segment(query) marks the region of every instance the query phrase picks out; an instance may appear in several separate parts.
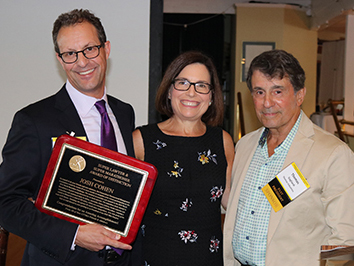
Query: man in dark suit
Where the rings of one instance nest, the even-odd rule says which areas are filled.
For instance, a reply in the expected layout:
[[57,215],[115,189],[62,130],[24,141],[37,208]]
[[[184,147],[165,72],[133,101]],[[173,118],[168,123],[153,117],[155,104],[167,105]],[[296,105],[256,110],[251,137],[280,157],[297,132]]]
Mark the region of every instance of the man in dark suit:
[[[74,10],[67,13],[61,14],[54,23],[53,32],[53,40],[57,57],[67,76],[67,82],[56,94],[26,107],[16,113],[3,150],[3,161],[0,167],[0,224],[9,231],[23,238],[28,241],[21,265],[93,265],[135,265],[132,261],[132,257],[138,258],[139,254],[132,256],[131,246],[119,241],[119,235],[99,225],[89,224],[80,226],[42,213],[35,208],[33,201],[36,197],[44,175],[51,153],[54,140],[60,135],[73,132],[77,136],[99,145],[101,138],[101,117],[95,105],[97,101],[104,100],[109,118],[113,125],[116,141],[117,150],[130,156],[134,156],[132,140],[132,132],[134,128],[134,111],[130,105],[110,96],[106,95],[105,83],[107,63],[110,52],[110,42],[106,40],[104,29],[99,19],[87,10]],[[109,246],[126,250],[121,257],[108,248]]]

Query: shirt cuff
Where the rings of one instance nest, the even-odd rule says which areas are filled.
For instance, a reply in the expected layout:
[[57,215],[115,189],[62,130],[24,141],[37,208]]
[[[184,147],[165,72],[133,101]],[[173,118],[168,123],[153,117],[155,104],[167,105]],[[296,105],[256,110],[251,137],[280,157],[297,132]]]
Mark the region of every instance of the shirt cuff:
[[75,243],[78,231],[80,225],[78,225],[74,238],[72,243],[71,248],[70,250],[73,251],[75,250],[76,244]]

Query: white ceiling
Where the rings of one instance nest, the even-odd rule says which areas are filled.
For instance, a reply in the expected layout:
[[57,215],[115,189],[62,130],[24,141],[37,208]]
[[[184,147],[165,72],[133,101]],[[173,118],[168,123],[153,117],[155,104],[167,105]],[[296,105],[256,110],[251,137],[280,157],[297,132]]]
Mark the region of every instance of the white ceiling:
[[[252,2],[262,2],[268,3],[273,4],[271,3],[282,4],[288,4],[297,5],[303,7],[310,7],[311,3],[311,0],[259,0],[255,1],[252,1]],[[251,2],[250,0],[248,1],[236,0],[233,2],[244,3]]]
[[323,29],[327,29],[338,32],[344,33],[345,29],[346,17],[347,14],[352,14],[354,9],[354,0],[255,0],[210,0],[163,0],[165,13],[202,13],[206,14],[210,13],[217,14],[215,13],[234,14],[235,12],[235,4],[248,3],[288,4],[295,5],[304,10],[308,16],[311,16],[312,20],[312,29],[322,30]]
[[202,13],[206,14],[211,13],[225,13],[234,14],[234,8],[235,4],[244,3],[258,3],[281,4],[289,4],[298,6],[302,8],[307,9],[311,8],[311,0],[259,0],[255,1],[249,0],[163,0],[165,13]]

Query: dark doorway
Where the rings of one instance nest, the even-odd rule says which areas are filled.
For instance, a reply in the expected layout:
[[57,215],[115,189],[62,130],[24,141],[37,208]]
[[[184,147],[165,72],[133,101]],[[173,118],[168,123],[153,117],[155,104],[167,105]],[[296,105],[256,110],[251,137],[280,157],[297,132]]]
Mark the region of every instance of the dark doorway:
[[[231,83],[230,65],[231,59],[231,32],[234,16],[222,14],[193,14],[163,13],[162,48],[162,65],[161,78],[169,63],[182,52],[190,50],[197,50],[206,54],[212,58],[217,69],[219,77],[223,90],[225,107],[224,124],[223,126],[226,131],[230,132],[232,128],[230,121],[230,107],[233,103],[230,93]],[[161,122],[163,118],[156,114],[153,116],[149,116],[149,122]],[[156,88],[150,87],[150,99],[156,95]],[[149,114],[152,113],[153,106],[151,103]]]
[[182,52],[190,50],[198,50],[206,54],[212,58],[219,74],[219,78],[221,79],[224,49],[224,15],[218,15],[214,16],[209,14],[208,15],[200,14],[164,14],[163,39],[163,70],[165,70],[170,62]]

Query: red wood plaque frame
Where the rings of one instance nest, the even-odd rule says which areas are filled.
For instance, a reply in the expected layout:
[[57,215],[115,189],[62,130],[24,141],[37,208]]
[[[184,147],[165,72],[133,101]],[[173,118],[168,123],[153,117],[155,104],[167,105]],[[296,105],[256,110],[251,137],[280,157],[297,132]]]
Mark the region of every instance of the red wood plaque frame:
[[135,240],[157,176],[157,170],[153,165],[85,141],[66,135],[62,135],[57,140],[53,149],[51,157],[47,167],[35,205],[42,212],[77,224],[98,223],[121,235],[120,241],[129,244]]

